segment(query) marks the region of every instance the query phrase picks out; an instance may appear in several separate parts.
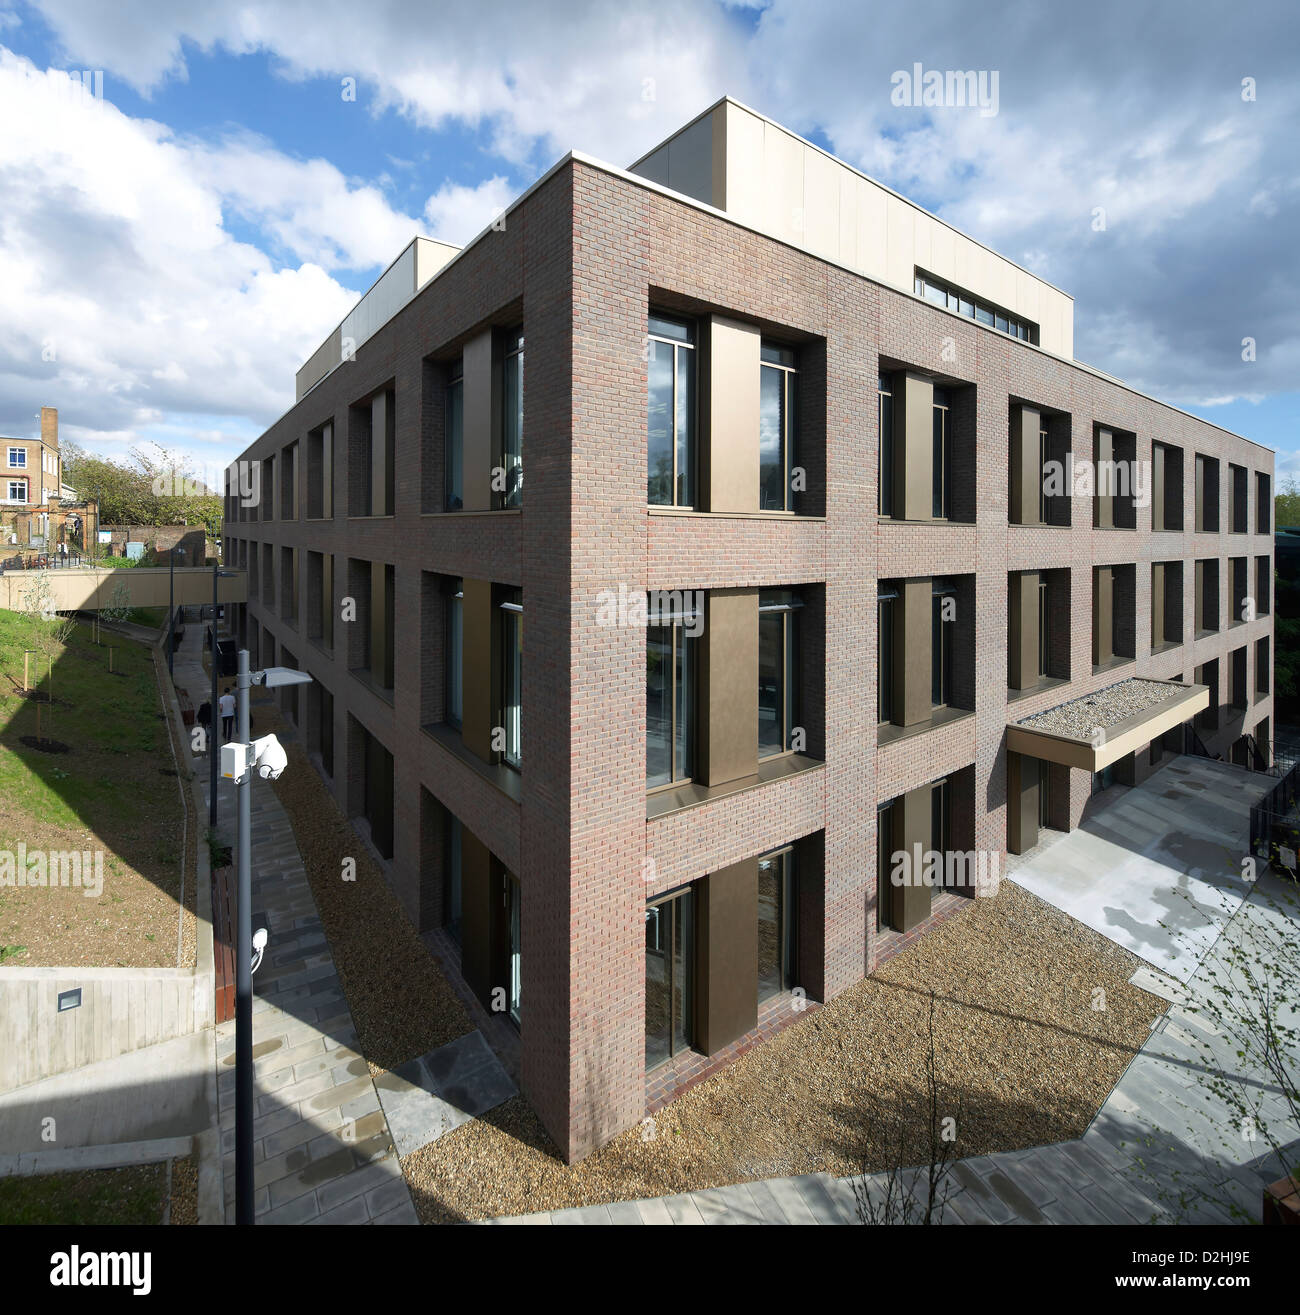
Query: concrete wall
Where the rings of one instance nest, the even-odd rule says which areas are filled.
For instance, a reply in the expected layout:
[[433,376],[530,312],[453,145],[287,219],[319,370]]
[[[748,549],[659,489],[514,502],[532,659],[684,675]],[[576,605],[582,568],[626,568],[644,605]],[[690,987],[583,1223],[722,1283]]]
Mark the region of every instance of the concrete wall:
[[[183,1035],[213,1024],[213,990],[211,981],[189,969],[166,968],[130,969],[107,968],[11,967],[0,970],[0,1092]],[[61,992],[81,987],[81,1007],[58,1013],[57,998]]]
[[[119,585],[126,585],[128,605],[134,607],[168,607],[170,589],[174,589],[174,600],[179,605],[210,604],[212,599],[212,573],[210,568],[174,568],[174,583],[169,568],[125,568],[107,569],[82,567],[41,571],[0,572],[0,608],[17,611],[26,610],[25,598],[34,583],[48,582],[55,610],[62,612],[113,606]],[[246,584],[244,572],[218,578],[218,601],[224,603],[242,602],[246,597]]]

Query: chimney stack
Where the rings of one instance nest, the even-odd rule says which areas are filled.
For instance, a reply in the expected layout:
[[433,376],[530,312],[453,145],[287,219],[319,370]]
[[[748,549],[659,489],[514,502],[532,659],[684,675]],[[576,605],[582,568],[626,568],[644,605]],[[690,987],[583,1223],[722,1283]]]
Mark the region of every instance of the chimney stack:
[[58,413],[57,408],[42,406],[41,411],[41,439],[44,444],[55,449],[58,449]]

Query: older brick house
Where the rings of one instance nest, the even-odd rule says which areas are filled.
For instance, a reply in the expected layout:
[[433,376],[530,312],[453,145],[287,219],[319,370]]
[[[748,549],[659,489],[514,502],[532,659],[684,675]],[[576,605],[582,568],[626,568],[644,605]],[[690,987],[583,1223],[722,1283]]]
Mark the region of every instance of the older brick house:
[[[842,991],[973,892],[883,882],[894,855],[913,848],[997,857],[1034,843],[1039,825],[1075,826],[1094,787],[1148,773],[1194,716],[1211,751],[1268,744],[1272,453],[1074,361],[1072,299],[754,112],[725,99],[628,171],[570,153],[462,251],[413,242],[302,372],[296,402],[232,467],[223,560],[249,572],[249,600],[235,618],[255,663],[300,665],[314,676],[293,711],[325,780],[384,864],[395,891],[469,991],[516,1033],[522,1086],[565,1157],[579,1158],[751,1045]],[[1096,743],[1023,723],[1134,677],[1170,682]],[[1099,490],[1073,472],[1115,466],[1137,481]]]

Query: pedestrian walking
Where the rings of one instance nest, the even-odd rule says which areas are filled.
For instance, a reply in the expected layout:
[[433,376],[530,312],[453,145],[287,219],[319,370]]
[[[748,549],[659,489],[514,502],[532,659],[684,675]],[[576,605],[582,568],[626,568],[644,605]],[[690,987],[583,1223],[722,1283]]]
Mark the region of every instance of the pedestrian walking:
[[235,708],[236,708],[234,695],[228,689],[220,696],[219,703],[220,714],[222,722],[223,741],[228,741],[232,738],[234,731]]

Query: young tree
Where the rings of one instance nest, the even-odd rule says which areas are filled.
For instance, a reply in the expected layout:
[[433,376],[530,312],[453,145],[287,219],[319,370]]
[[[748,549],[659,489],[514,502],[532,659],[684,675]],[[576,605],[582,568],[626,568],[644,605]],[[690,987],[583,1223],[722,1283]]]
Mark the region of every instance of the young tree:
[[[890,1163],[886,1171],[868,1171],[852,1180],[857,1217],[862,1224],[941,1224],[951,1188],[950,1171],[957,1152],[956,1130],[964,1114],[959,1097],[955,1100],[942,1090],[938,1074],[934,1025],[936,998],[932,990],[928,1001],[924,1125],[918,1129],[909,1112],[896,1102],[878,1116],[877,1129]],[[916,1165],[918,1140],[927,1157],[924,1164]]]
[[101,523],[147,526],[186,524],[203,527],[210,537],[220,537],[224,501],[198,478],[192,462],[179,453],[168,451],[155,444],[151,452],[141,448],[132,449],[127,463],[94,456],[70,442],[63,447],[64,478],[83,497],[98,499]]
[[110,624],[124,622],[129,616],[132,609],[130,603],[130,592],[125,582],[119,582],[110,595],[108,605],[99,608],[101,620],[107,620]]
[[1300,484],[1294,475],[1279,481],[1275,497],[1275,512],[1274,523],[1276,527],[1300,527]]
[[1300,1183],[1300,963],[1300,890],[1294,878],[1268,872],[1265,859],[1250,858],[1263,872],[1200,965],[1180,1006],[1197,1024],[1182,1028],[1199,1059],[1188,1071],[1195,1081],[1186,1094],[1172,1099],[1188,1112],[1191,1125],[1217,1128],[1218,1146],[1200,1150],[1193,1173],[1161,1166],[1161,1147],[1168,1137],[1157,1132],[1143,1142],[1154,1156],[1137,1161],[1151,1193],[1179,1219],[1193,1219],[1205,1202],[1246,1223],[1256,1217],[1261,1197],[1242,1205],[1242,1181],[1233,1174],[1233,1166],[1250,1165],[1268,1181],[1290,1174]]

